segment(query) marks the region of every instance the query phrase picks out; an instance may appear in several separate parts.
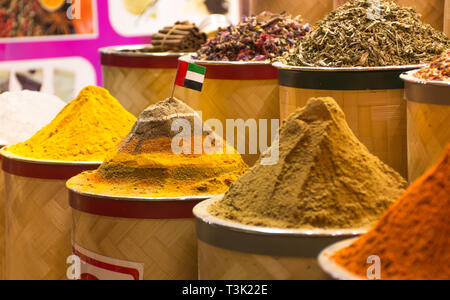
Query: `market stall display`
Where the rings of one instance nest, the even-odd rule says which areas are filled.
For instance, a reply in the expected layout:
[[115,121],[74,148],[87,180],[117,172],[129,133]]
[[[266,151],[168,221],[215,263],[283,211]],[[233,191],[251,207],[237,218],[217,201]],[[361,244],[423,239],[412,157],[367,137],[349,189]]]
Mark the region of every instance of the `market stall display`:
[[[143,264],[143,279],[197,279],[197,267],[196,244],[192,207],[200,201],[225,192],[234,181],[246,171],[247,167],[235,150],[230,154],[215,153],[226,148],[226,143],[207,127],[196,128],[203,125],[199,115],[184,103],[176,99],[170,98],[147,108],[139,117],[133,129],[118,147],[118,151],[112,153],[96,171],[83,173],[69,180],[66,186],[69,188],[74,218],[74,240],[76,247],[88,250],[100,257],[111,257],[123,261],[139,262]],[[178,142],[184,149],[180,155],[174,153],[172,139],[181,134],[187,139]],[[186,132],[171,129],[179,122],[190,125]],[[106,244],[105,238],[116,242]],[[123,232],[127,232],[127,238],[123,238]],[[104,279],[113,279],[107,275]]]
[[[279,145],[272,145],[271,151],[279,151],[279,161],[274,165],[257,164],[233,184],[225,196],[194,211],[197,217],[198,237],[200,241],[199,256],[200,279],[253,279],[256,275],[260,279],[270,279],[277,278],[276,270],[251,273],[244,272],[247,266],[251,269],[258,265],[262,270],[270,258],[258,260],[257,264],[251,254],[262,254],[249,251],[244,248],[254,249],[253,239],[242,239],[241,242],[225,243],[212,232],[218,231],[215,227],[219,226],[225,235],[243,225],[242,231],[251,232],[256,236],[262,232],[266,239],[260,237],[258,243],[263,245],[270,243],[272,233],[296,240],[297,246],[296,251],[304,251],[309,248],[309,254],[303,262],[301,257],[297,257],[297,264],[304,266],[289,274],[288,278],[321,278],[318,266],[314,258],[318,255],[317,244],[312,247],[311,242],[322,244],[329,239],[338,239],[351,234],[369,228],[406,188],[407,183],[400,175],[369,152],[365,146],[357,139],[348,126],[343,112],[332,98],[312,98],[305,107],[298,110],[287,119],[280,131]],[[247,253],[239,253],[240,259],[233,260],[233,256],[228,250]],[[289,250],[281,247],[277,253]],[[220,255],[227,252],[226,259]],[[271,256],[269,251],[265,256]],[[277,248],[276,244],[271,248]]]
[[412,71],[402,75],[401,77],[405,82],[405,98],[407,101],[407,122],[409,181],[413,182],[429,168],[436,163],[442,153],[450,141],[450,131],[441,129],[443,125],[450,120],[450,50],[449,49],[427,66],[419,70]]
[[103,161],[107,152],[112,150],[133,125],[135,118],[129,113],[104,89],[92,86],[86,88],[56,116],[54,120],[26,141],[1,149],[2,167],[5,174],[6,202],[6,268],[5,275],[6,279],[66,279],[66,259],[71,253],[71,217],[65,185],[67,179],[85,170],[94,169]]
[[353,0],[340,7],[321,20],[303,40],[287,59],[282,60],[284,64],[279,63],[280,102],[282,120],[297,107],[303,106],[310,97],[331,96],[335,98],[346,113],[350,126],[357,136],[370,150],[406,178],[408,173],[407,162],[406,104],[403,98],[404,83],[398,77],[403,72],[417,68],[433,59],[437,55],[450,46],[450,40],[442,33],[420,22],[419,16],[413,9],[401,7],[391,1],[381,1],[377,16],[372,15],[371,7],[366,1]]
[[[324,251],[320,257],[321,265],[330,276],[337,279],[368,279],[367,274],[386,280],[446,280],[450,278],[449,220],[450,198],[448,192],[450,188],[449,178],[450,170],[450,146],[445,152],[441,160],[414,183],[408,189],[383,216],[375,227],[358,239],[344,244],[336,245]],[[378,256],[380,274],[374,274],[368,271],[367,259],[374,255]]]
[[[145,0],[95,1],[87,0],[0,0],[0,52],[4,59],[0,67],[0,279],[43,280],[279,280],[375,279],[400,280],[450,279],[449,218],[450,103],[450,0],[274,0],[185,0],[169,1]],[[219,287],[196,288],[192,283],[173,293],[218,295]],[[268,294],[276,294],[269,284]]]

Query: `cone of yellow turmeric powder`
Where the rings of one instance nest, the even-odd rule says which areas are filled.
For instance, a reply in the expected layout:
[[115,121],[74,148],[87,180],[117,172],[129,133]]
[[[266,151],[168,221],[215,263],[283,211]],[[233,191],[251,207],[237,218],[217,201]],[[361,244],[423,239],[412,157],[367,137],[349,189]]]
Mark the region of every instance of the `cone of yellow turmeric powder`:
[[406,187],[407,183],[401,176],[375,156],[357,139],[347,124],[343,111],[332,98],[311,98],[304,108],[299,109],[287,119],[280,130],[279,143],[271,147],[278,147],[280,158],[276,165],[266,165],[258,164],[233,184],[224,198],[209,206],[209,213],[213,216],[247,225],[282,228],[299,229],[317,228],[322,229],[361,229],[370,227],[386,209],[393,203]]
[[[118,146],[118,150],[107,158],[98,170],[86,172],[75,177],[68,181],[67,185],[72,191],[123,197],[172,197],[223,194],[233,182],[248,169],[241,157],[236,151],[226,152],[227,144],[209,128],[202,124],[200,116],[193,110],[181,101],[171,98],[148,107],[145,111],[141,113],[134,127],[128,135]],[[185,128],[182,132],[180,125]]]
[[[357,278],[367,278],[368,273],[370,277],[387,280],[450,280],[450,145],[441,160],[425,174],[414,183],[410,187],[384,215],[373,229],[345,248],[336,251],[326,256]],[[367,264],[368,258],[375,256],[379,259],[379,268],[373,273],[368,271],[373,264]],[[323,265],[326,270],[331,264]]]
[[125,110],[116,99],[111,96],[107,90],[94,86],[88,86],[81,91],[78,96],[72,101],[59,113],[53,121],[39,131],[27,141],[8,147],[8,151],[18,156],[41,160],[70,161],[103,161],[107,153],[112,150],[129,131],[136,120],[134,116]]

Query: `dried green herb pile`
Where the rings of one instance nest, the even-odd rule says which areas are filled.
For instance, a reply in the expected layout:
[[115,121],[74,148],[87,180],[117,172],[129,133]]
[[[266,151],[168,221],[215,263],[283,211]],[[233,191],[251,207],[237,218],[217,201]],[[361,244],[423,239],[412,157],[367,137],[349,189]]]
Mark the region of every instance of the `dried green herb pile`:
[[420,20],[420,15],[412,8],[401,7],[394,2],[381,0],[377,1],[352,0],[332,12],[317,24],[312,30],[298,45],[284,62],[290,65],[301,66],[326,67],[351,67],[358,66],[367,67],[405,65],[428,63],[445,50],[450,48],[450,39],[427,24],[423,24]]

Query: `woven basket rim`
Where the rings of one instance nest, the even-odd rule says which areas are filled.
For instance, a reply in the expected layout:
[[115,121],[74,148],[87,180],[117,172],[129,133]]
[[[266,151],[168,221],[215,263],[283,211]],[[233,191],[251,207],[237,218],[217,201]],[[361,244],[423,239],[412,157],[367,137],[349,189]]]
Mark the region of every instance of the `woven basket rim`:
[[0,148],[0,156],[2,156],[9,159],[21,162],[36,164],[43,165],[69,166],[86,166],[99,165],[103,163],[102,161],[65,161],[51,160],[37,159],[25,157],[18,155],[15,154],[4,148]]

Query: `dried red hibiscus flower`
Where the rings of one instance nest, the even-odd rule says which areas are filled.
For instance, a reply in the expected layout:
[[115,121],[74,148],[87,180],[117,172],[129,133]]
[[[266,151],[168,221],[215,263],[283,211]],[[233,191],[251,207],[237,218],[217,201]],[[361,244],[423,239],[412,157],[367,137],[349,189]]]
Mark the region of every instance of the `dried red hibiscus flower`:
[[280,14],[273,14],[269,12],[264,12],[258,16],[244,17],[239,24],[222,29],[212,38],[205,43],[194,58],[202,60],[223,61],[260,61],[271,60],[284,55],[295,45],[297,41],[303,38],[310,29],[309,24],[304,24],[300,17],[293,18],[292,16],[284,13]]

